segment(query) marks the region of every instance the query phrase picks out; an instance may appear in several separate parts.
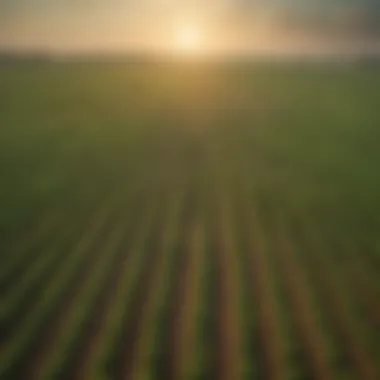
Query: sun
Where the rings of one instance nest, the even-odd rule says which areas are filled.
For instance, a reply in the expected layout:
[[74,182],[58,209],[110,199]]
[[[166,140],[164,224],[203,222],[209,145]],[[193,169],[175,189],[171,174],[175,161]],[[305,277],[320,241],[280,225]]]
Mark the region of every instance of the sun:
[[202,44],[202,35],[201,31],[199,27],[195,25],[187,25],[179,28],[177,35],[177,41],[176,46],[179,51],[185,53],[194,53],[198,52],[201,48]]

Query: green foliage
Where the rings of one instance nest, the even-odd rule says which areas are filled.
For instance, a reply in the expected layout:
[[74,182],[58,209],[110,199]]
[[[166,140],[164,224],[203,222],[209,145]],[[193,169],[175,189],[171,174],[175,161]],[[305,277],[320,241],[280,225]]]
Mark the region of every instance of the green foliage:
[[[7,321],[20,310],[29,294],[37,294],[35,307],[15,335],[1,342],[5,360],[0,361],[0,375],[12,377],[47,323],[55,318],[60,302],[81,267],[94,266],[70,312],[70,319],[56,346],[44,364],[47,374],[53,379],[76,351],[75,335],[90,318],[89,310],[94,311],[99,289],[107,287],[112,260],[120,260],[119,278],[111,302],[104,314],[105,324],[95,340],[92,362],[87,364],[92,378],[106,378],[113,369],[121,342],[120,333],[139,292],[141,273],[145,273],[159,240],[154,231],[170,234],[164,264],[148,273],[161,273],[163,279],[150,296],[157,318],[150,324],[143,352],[155,363],[163,351],[161,344],[171,317],[171,295],[181,249],[187,252],[183,238],[188,223],[199,217],[206,230],[201,290],[195,314],[197,353],[188,361],[194,364],[194,378],[208,378],[215,374],[220,296],[215,244],[215,210],[217,196],[224,193],[238,209],[231,222],[239,256],[240,290],[239,322],[247,329],[244,339],[244,375],[248,378],[261,368],[257,360],[249,361],[259,350],[256,303],[248,303],[255,293],[250,289],[249,250],[244,242],[244,216],[254,208],[264,233],[270,272],[269,279],[273,284],[289,379],[303,377],[300,340],[294,332],[295,311],[291,310],[283,289],[283,281],[275,264],[278,253],[270,226],[281,217],[293,224],[297,212],[311,223],[303,229],[292,225],[292,238],[298,248],[297,259],[302,271],[313,273],[309,249],[305,233],[309,228],[317,237],[318,247],[328,247],[319,255],[333,288],[345,293],[344,285],[367,296],[368,305],[378,294],[380,207],[379,143],[380,139],[380,69],[356,66],[297,66],[201,63],[131,64],[46,63],[39,65],[0,66],[0,292],[5,301],[0,310],[0,318]],[[352,295],[347,291],[347,310],[335,318],[351,318],[353,334],[368,343],[374,326],[350,306]],[[161,223],[179,188],[188,202],[186,212],[173,220],[165,231]],[[329,358],[342,358],[342,340],[330,338],[331,320],[319,315]],[[128,229],[128,253],[119,253],[123,234],[121,222],[140,212],[133,235]],[[99,254],[101,266],[97,266],[92,255],[107,218],[112,237]],[[309,273],[313,307],[323,307],[325,299],[318,292],[319,282]],[[344,248],[331,248],[332,235],[343,241],[347,236],[354,253],[349,255]],[[60,251],[66,237],[81,236],[63,258]],[[348,274],[353,267],[363,288],[355,289]],[[56,276],[45,275],[57,261]],[[353,259],[338,271],[339,260]],[[102,210],[95,220],[87,220],[97,210]],[[379,358],[378,345],[373,344],[374,357]],[[373,303],[373,319],[377,318],[378,307]],[[135,201],[137,212],[129,214]],[[354,269],[355,257],[362,265]],[[12,290],[8,293],[5,289],[8,282]]]

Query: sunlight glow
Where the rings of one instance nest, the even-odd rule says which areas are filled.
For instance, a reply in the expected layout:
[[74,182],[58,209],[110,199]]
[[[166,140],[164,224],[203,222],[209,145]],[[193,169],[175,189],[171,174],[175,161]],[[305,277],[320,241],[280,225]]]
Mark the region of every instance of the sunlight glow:
[[178,51],[188,54],[193,54],[200,51],[202,44],[202,34],[200,29],[196,25],[192,25],[188,24],[190,25],[183,26],[178,30],[176,47]]

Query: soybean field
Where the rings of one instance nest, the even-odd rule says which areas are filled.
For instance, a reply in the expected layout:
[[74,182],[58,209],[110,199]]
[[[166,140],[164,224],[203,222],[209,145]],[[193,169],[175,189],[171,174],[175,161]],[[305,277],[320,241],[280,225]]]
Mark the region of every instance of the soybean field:
[[178,62],[39,62],[0,64],[0,380],[290,380],[377,380],[380,374],[380,67],[355,64],[314,64]]

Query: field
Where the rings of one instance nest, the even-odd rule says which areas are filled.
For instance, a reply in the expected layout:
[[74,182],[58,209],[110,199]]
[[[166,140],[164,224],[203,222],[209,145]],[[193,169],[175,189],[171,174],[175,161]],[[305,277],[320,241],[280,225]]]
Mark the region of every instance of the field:
[[300,379],[377,380],[380,375],[380,68],[343,64],[330,65],[177,63],[34,63],[0,65],[0,261],[0,379],[5,380],[100,380],[197,379],[201,380]]

